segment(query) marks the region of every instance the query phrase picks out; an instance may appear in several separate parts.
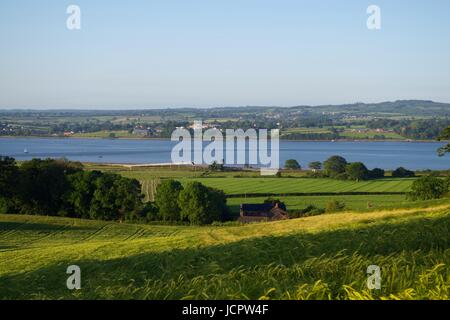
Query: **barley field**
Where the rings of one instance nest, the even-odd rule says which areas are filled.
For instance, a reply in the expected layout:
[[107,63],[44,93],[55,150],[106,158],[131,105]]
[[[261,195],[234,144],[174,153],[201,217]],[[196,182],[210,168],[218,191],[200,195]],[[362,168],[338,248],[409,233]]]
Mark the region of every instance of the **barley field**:
[[[66,218],[11,215],[0,215],[0,299],[449,299],[450,280],[450,202],[429,207],[365,212],[346,212],[277,222],[246,225],[199,226],[158,226],[70,219]],[[78,265],[81,269],[81,290],[70,291],[66,287],[68,265]],[[381,290],[367,289],[367,267],[374,264],[381,268]]]

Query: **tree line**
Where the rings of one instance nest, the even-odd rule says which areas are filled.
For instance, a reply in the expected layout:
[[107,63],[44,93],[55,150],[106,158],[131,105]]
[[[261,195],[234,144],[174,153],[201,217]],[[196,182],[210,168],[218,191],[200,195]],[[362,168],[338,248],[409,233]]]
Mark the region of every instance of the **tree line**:
[[[349,162],[342,156],[335,155],[330,157],[325,162],[316,161],[310,162],[308,167],[314,171],[309,173],[309,176],[319,178],[333,178],[343,180],[353,180],[358,181],[362,180],[379,179],[385,177],[385,170],[377,168],[370,170],[361,162]],[[392,177],[402,178],[415,176],[415,172],[401,167],[399,167],[392,172]],[[301,166],[297,160],[293,159],[288,159],[285,163],[285,168],[292,170],[300,170]]]
[[230,218],[225,195],[222,191],[209,188],[198,182],[189,183],[184,188],[178,181],[168,180],[162,182],[156,189],[156,202],[144,202],[144,196],[141,191],[141,185],[138,180],[127,178],[117,174],[105,172],[84,170],[83,165],[78,162],[73,162],[63,159],[35,159],[23,162],[19,166],[13,158],[0,156],[0,213],[40,215],[116,221],[158,221],[179,222],[195,224],[207,224],[216,221],[224,221]]

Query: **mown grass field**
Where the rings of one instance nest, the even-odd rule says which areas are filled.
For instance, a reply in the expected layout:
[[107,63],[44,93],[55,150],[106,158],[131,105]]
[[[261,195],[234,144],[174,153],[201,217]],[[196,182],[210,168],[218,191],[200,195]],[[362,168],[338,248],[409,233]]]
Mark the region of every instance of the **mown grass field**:
[[182,170],[176,171],[171,170],[163,171],[131,171],[119,171],[119,173],[127,177],[138,179],[144,186],[150,181],[161,178],[173,178],[178,180],[185,184],[191,181],[198,181],[208,186],[223,190],[226,194],[244,194],[249,193],[253,194],[258,193],[262,194],[317,193],[343,193],[362,192],[366,193],[397,192],[404,193],[409,191],[415,178],[386,178],[378,180],[362,181],[358,182],[354,181],[344,181],[332,179],[293,178],[257,177],[248,177],[236,177],[236,173],[228,173],[221,176],[202,177],[200,172],[187,172]]
[[132,134],[125,130],[115,130],[113,131],[100,131],[96,132],[80,133],[76,133],[72,136],[74,137],[83,138],[109,138],[110,134],[114,134],[116,138],[140,138],[139,136],[135,135]]
[[[0,299],[246,299],[448,299],[450,284],[450,202],[435,207],[359,213],[340,213],[269,223],[263,223],[240,226],[157,226],[113,223],[62,218],[9,215],[0,215]],[[69,265],[78,265],[81,269],[81,290],[71,291],[66,288],[66,270]],[[368,290],[366,269],[371,265],[378,265],[381,269],[381,290]]]
[[408,192],[414,179],[395,179],[387,178],[378,180],[364,181],[359,182],[353,181],[343,181],[331,179],[292,178],[204,178],[186,179],[179,180],[185,183],[191,180],[196,180],[208,186],[224,190],[226,194],[267,193],[283,194],[296,193],[315,193],[330,192],[334,193],[363,192]]
[[[409,191],[415,178],[400,179],[387,177],[383,179],[357,182],[353,181],[343,181],[332,179],[321,179],[305,178],[301,172],[288,173],[289,177],[276,178],[272,177],[261,177],[259,172],[224,172],[210,173],[205,177],[205,170],[186,170],[186,168],[175,169],[165,168],[147,168],[127,170],[120,168],[108,168],[108,170],[116,172],[130,178],[134,178],[140,181],[147,200],[152,200],[155,193],[155,188],[161,179],[174,178],[185,184],[191,181],[198,181],[208,186],[222,190],[229,195],[243,195],[239,198],[251,198],[251,195],[257,194],[264,196],[275,194],[282,196],[282,199],[294,204],[295,209],[311,204],[322,206],[329,201],[329,195],[319,196],[314,194],[321,193],[343,193],[347,195],[338,195],[347,202],[352,203],[351,208],[360,209],[367,207],[368,202],[374,203],[377,208],[382,202],[388,205],[394,202],[404,202],[404,195],[369,195],[365,196],[348,194],[355,193],[405,193]],[[312,194],[306,198],[301,197],[301,204],[297,201],[300,197],[288,197],[297,193]],[[262,202],[260,199],[254,203]],[[103,170],[105,168],[95,168]]]

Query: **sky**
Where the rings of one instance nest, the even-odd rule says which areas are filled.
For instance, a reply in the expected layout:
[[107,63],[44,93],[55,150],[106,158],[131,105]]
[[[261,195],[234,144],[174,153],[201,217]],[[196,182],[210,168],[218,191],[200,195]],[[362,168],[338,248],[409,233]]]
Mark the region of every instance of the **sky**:
[[[450,102],[450,1],[446,0],[369,0],[309,0],[133,0],[123,1],[101,0],[1,0],[0,5],[0,109],[19,108],[36,108],[131,109],[142,108],[243,106],[249,105],[270,106],[311,105],[390,101],[401,99],[421,99]],[[81,10],[81,30],[69,30],[66,25],[68,5],[78,5]],[[368,5],[377,5],[381,10],[381,30],[368,30],[366,23],[370,15],[366,12]]]

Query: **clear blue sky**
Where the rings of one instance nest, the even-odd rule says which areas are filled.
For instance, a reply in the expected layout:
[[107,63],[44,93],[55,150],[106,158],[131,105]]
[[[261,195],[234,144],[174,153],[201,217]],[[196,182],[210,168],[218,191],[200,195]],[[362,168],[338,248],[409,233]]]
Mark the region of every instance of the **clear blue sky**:
[[[402,99],[428,99],[450,103],[450,1],[446,0],[382,0],[326,0],[141,0],[116,1],[84,0],[1,0],[0,5],[0,108],[130,108],[192,106],[207,107],[211,106],[333,104],[362,101],[369,102]],[[69,32],[66,27],[66,7],[71,4],[80,5],[82,12],[82,30]],[[380,6],[382,13],[382,30],[372,32],[366,28],[367,8],[371,3]]]

